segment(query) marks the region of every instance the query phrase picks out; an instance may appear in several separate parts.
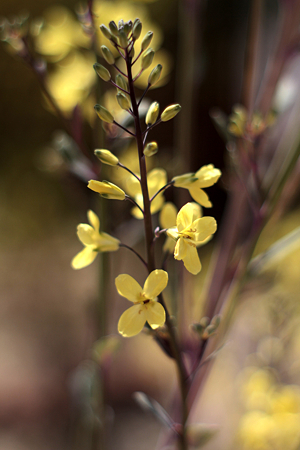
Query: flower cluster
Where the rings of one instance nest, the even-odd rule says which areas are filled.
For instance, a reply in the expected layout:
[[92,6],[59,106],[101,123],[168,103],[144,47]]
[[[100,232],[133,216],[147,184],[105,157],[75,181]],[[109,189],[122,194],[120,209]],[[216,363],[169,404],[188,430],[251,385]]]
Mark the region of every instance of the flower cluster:
[[[156,101],[151,104],[146,113],[144,131],[140,119],[139,109],[142,100],[148,89],[159,81],[162,71],[162,64],[157,64],[149,74],[147,86],[141,99],[137,102],[134,86],[140,75],[148,69],[152,62],[155,52],[150,46],[153,36],[153,32],[147,32],[141,41],[140,49],[135,57],[135,45],[142,32],[142,23],[138,18],[135,21],[119,21],[118,25],[112,21],[109,26],[101,25],[102,34],[109,40],[110,48],[104,45],[101,48],[104,61],[109,65],[110,69],[99,63],[94,64],[94,69],[100,78],[116,87],[116,99],[121,109],[134,118],[135,132],[118,123],[113,112],[102,105],[95,105],[95,110],[98,116],[104,123],[113,124],[135,140],[139,165],[139,171],[133,171],[108,149],[96,149],[95,154],[101,163],[127,171],[127,176],[122,189],[117,185],[107,180],[90,180],[87,187],[106,199],[130,201],[134,205],[130,212],[135,218],[144,220],[147,258],[145,259],[132,249],[144,263],[149,274],[143,288],[129,274],[120,274],[115,281],[118,293],[135,304],[121,315],[118,325],[118,332],[124,336],[131,337],[141,332],[146,323],[154,330],[164,325],[167,314],[162,294],[168,283],[168,273],[156,266],[154,258],[155,244],[158,237],[165,235],[164,251],[169,253],[174,252],[174,259],[181,261],[190,273],[196,275],[202,270],[197,248],[210,240],[217,228],[215,218],[203,216],[201,205],[209,209],[212,205],[204,189],[211,186],[217,182],[221,174],[220,170],[210,164],[201,168],[196,172],[176,176],[168,182],[167,172],[162,168],[157,167],[147,172],[145,157],[149,158],[159,150],[156,142],[147,142],[148,135],[152,128],[177,116],[181,108],[178,104],[168,106],[160,113],[160,107]],[[72,266],[77,269],[87,266],[95,259],[97,252],[118,250],[119,246],[130,247],[107,234],[99,232],[99,220],[95,214],[90,211],[88,215],[91,225],[80,224],[78,228],[78,236],[85,247],[72,261]],[[165,204],[164,191],[172,186],[187,189],[195,203],[190,202],[183,206],[178,213],[175,206],[169,202]],[[163,229],[153,230],[152,215],[161,211],[160,220]],[[133,76],[132,67],[140,59],[140,69]],[[114,82],[112,75],[113,69],[117,74]],[[124,66],[118,64],[117,55]]]

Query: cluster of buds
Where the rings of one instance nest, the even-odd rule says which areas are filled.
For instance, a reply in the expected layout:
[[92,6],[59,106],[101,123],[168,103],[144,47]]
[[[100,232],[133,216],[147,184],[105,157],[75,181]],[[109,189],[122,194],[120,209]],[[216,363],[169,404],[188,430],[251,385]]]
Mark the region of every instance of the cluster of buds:
[[221,319],[220,315],[216,315],[212,318],[211,322],[208,317],[203,317],[200,321],[199,323],[196,323],[192,325],[192,327],[193,331],[197,333],[201,338],[202,340],[206,340],[212,336],[213,335],[214,335],[220,324]]
[[260,112],[254,112],[250,117],[247,110],[241,105],[234,105],[232,114],[229,116],[228,125],[228,130],[233,136],[238,137],[243,137],[249,139],[254,139],[265,131],[267,127],[271,126],[274,123],[275,117],[274,113],[270,113],[265,119]]
[[3,42],[9,46],[8,48],[14,53],[16,53],[22,56],[25,50],[25,44],[23,40],[24,36],[28,35],[28,14],[23,16],[15,17],[10,21],[5,18],[2,19],[0,25],[0,38]]

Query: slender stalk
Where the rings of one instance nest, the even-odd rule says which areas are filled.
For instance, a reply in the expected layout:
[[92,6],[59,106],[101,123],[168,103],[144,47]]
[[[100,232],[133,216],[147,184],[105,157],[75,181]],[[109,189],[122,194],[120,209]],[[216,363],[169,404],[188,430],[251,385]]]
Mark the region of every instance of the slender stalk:
[[143,263],[147,270],[148,270],[148,266],[146,262],[138,252],[137,252],[131,247],[125,244],[121,243],[120,242],[119,246],[127,249],[134,253],[141,261]]
[[[137,101],[134,89],[134,80],[132,76],[132,62],[126,49],[126,62],[128,78],[128,82],[132,108],[135,125],[135,138],[137,144],[140,168],[140,181],[144,204],[144,223],[146,244],[147,256],[147,264],[149,273],[156,269],[155,263],[154,248],[153,242],[155,237],[154,235],[150,208],[151,202],[149,198],[145,157],[143,152],[144,148],[144,139],[140,121]],[[168,329],[171,347],[174,359],[175,359],[178,373],[180,390],[182,402],[181,423],[182,429],[179,438],[179,446],[180,450],[188,450],[188,446],[186,432],[186,424],[188,417],[187,399],[188,389],[187,381],[188,377],[181,353],[174,327],[170,318],[170,315],[164,301],[162,295],[160,295],[160,301],[166,312],[166,325]],[[146,135],[149,130],[150,126],[146,131]],[[155,123],[160,123],[160,120]]]

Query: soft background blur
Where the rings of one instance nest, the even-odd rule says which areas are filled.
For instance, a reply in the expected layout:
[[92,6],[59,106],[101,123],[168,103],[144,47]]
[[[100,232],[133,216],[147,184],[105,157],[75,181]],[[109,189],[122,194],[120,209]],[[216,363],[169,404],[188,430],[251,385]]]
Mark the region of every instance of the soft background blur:
[[[89,441],[92,428],[90,392],[97,369],[90,359],[90,348],[97,335],[97,263],[77,273],[70,268],[71,258],[82,248],[75,234],[77,223],[86,221],[86,212],[94,202],[83,181],[73,174],[53,146],[53,140],[62,126],[56,116],[51,112],[30,69],[0,46],[0,99],[1,164],[0,243],[1,279],[0,326],[0,446],[1,450],[95,448]],[[193,413],[194,420],[217,424],[221,430],[209,448],[281,449],[296,450],[300,448],[299,421],[300,416],[299,367],[297,360],[300,345],[298,296],[299,288],[299,251],[293,251],[251,279],[243,292],[225,347],[220,353],[199,406]],[[246,30],[250,1],[208,1],[158,0],[145,2],[103,2],[107,7],[135,11],[139,7],[161,36],[161,46],[164,50],[165,65],[169,70],[168,83],[163,87],[150,91],[148,97],[164,106],[178,101],[184,109],[175,121],[155,130],[153,136],[160,145],[159,163],[175,174],[197,169],[204,164],[213,163],[222,169],[226,160],[225,148],[208,115],[215,105],[228,114],[240,97]],[[149,337],[143,335],[130,340],[120,340],[121,347],[107,364],[105,393],[111,421],[108,431],[111,448],[148,450],[154,448],[160,427],[153,417],[142,412],[132,399],[132,393],[141,390],[160,401],[166,408],[176,382],[173,364]],[[134,267],[136,260],[122,250],[105,261],[109,268],[109,333],[115,333],[118,318],[125,304],[115,294],[112,280],[116,275]],[[270,224],[259,244],[261,251],[299,224],[297,188],[293,186],[294,202]],[[57,4],[50,0],[35,1],[1,0],[0,15],[10,17],[27,9],[33,18],[42,16],[46,8]],[[262,57],[273,41],[277,2],[266,1]],[[220,222],[225,201],[226,171],[223,181],[208,191],[214,205],[212,213]],[[121,222],[130,220],[124,208],[111,202],[108,207],[117,232],[126,234],[132,222],[120,229]],[[91,126],[94,120],[93,100],[82,107],[86,111],[85,138],[92,147]],[[90,70],[81,67],[82,83],[95,80],[91,61]],[[202,281],[197,279],[193,286],[197,300]],[[66,0],[59,4],[74,9],[78,2]],[[202,252],[203,263],[207,264],[211,246]],[[99,20],[107,25],[110,17],[101,19],[101,8]],[[100,129],[102,124],[98,120],[94,123]],[[72,104],[66,113],[72,115]],[[67,99],[62,99],[62,105],[67,106]],[[74,68],[73,79],[79,76]]]

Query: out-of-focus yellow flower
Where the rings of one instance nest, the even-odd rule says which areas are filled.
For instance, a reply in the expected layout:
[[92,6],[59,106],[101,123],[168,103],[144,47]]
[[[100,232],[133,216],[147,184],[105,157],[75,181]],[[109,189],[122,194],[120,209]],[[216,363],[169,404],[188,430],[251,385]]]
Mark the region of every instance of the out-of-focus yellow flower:
[[81,25],[78,21],[68,9],[62,6],[50,6],[44,13],[44,23],[40,30],[39,34],[35,38],[35,46],[37,51],[52,62],[57,62],[66,56],[69,52],[75,48],[82,47],[89,48],[90,44],[90,38],[83,30]]
[[135,304],[125,311],[119,319],[118,328],[119,333],[126,337],[131,337],[139,334],[147,321],[153,330],[161,326],[165,323],[165,311],[162,305],[156,301],[158,296],[166,287],[168,282],[168,273],[162,270],[153,270],[147,278],[142,288],[134,278],[126,274],[119,275],[115,281],[116,287],[119,294]]
[[93,211],[89,210],[87,214],[90,225],[88,224],[79,224],[77,228],[77,236],[84,246],[84,249],[73,258],[71,263],[72,269],[81,269],[91,264],[94,260],[99,252],[109,252],[118,250],[120,241],[106,233],[100,231],[100,222],[98,216]]
[[188,189],[190,194],[193,199],[201,205],[207,208],[212,207],[212,203],[211,203],[207,194],[203,190],[203,188],[209,187],[215,184],[218,180],[221,175],[221,171],[213,167],[215,166],[211,164],[202,167],[195,173],[190,173],[175,177],[171,180],[174,182],[174,186]]
[[109,199],[125,200],[125,192],[117,186],[114,184],[107,181],[104,181],[90,180],[88,184],[88,188],[98,193],[103,197]]
[[213,235],[217,228],[216,220],[212,217],[201,217],[201,211],[199,205],[192,203],[188,203],[182,207],[177,215],[176,226],[167,230],[167,234],[177,242],[174,251],[174,258],[178,260],[183,260],[184,265],[189,272],[195,275],[201,271],[201,264],[197,250],[197,246],[202,245]]
[[[155,195],[162,187],[166,185],[167,181],[167,172],[163,169],[157,168],[149,172],[147,176],[149,198]],[[139,206],[143,209],[143,197],[140,184],[138,180],[132,176],[127,178],[127,186],[126,190]],[[151,203],[150,210],[152,215],[160,210],[164,204],[165,200],[163,193],[159,193],[154,199]],[[134,207],[131,212],[134,217],[138,219],[142,219],[143,215],[138,207]]]
[[249,410],[243,416],[240,422],[238,432],[238,436],[242,444],[242,448],[246,450],[282,450],[283,447],[289,450],[298,450],[300,442],[300,431],[299,427],[300,413],[300,390],[299,386],[289,385],[283,386],[278,384],[275,377],[268,368],[257,370],[249,376],[242,388],[243,399],[246,406]]
[[83,54],[76,52],[71,55],[63,61],[56,65],[55,71],[48,76],[47,81],[48,90],[58,105],[60,109],[66,113],[71,113],[75,106],[82,103],[87,98],[96,79],[96,74],[92,68],[94,61],[94,55],[91,53]]

